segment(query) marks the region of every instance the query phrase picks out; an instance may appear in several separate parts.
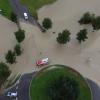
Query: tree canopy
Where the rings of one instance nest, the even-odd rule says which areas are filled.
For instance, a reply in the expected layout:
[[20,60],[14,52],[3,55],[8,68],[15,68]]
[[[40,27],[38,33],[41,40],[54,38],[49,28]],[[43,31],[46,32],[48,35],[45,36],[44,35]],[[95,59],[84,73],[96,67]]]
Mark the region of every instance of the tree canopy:
[[25,31],[20,29],[16,32],[15,31],[15,36],[18,42],[21,43],[25,38]]
[[11,20],[16,23],[17,23],[17,15],[13,12],[11,12]]
[[61,33],[59,33],[57,38],[56,38],[58,43],[63,44],[65,44],[70,41],[70,34],[71,34],[67,29],[65,30]]
[[93,29],[96,30],[100,29],[100,16],[97,16],[97,18],[96,16],[92,22]]
[[87,35],[87,30],[85,29],[81,29],[83,30],[79,30],[81,31],[77,33],[77,35],[76,39],[81,43],[81,42],[86,40],[88,38]]
[[9,50],[6,55],[5,58],[7,62],[8,63],[12,64],[16,62],[16,58],[15,53],[10,50]]
[[74,80],[68,77],[61,76],[57,79],[53,80],[54,81],[50,83],[46,93],[47,93],[49,99],[50,97],[50,100],[77,100],[79,93],[79,87],[77,81]]
[[20,44],[18,44],[14,47],[14,51],[17,56],[21,55],[22,51]]
[[5,63],[1,62],[0,63],[0,88],[1,86],[6,80],[9,76],[10,76],[11,72],[9,69],[9,68]]
[[93,19],[94,19],[95,15],[93,14],[88,13],[90,12],[86,12],[79,21],[80,24],[91,24]]
[[49,29],[52,28],[52,22],[50,18],[45,18],[42,23],[42,24],[45,29]]

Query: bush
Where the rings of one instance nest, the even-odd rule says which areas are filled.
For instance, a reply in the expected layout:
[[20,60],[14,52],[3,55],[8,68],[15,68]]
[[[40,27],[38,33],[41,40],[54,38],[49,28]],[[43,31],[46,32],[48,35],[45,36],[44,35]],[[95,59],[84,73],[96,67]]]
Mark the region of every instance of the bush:
[[11,20],[16,23],[17,23],[17,15],[13,12],[11,12]]
[[9,68],[5,63],[1,62],[0,65],[0,88],[1,86],[6,80],[9,76],[10,76],[11,72],[9,69]]
[[16,32],[15,31],[15,36],[18,42],[21,43],[25,38],[25,31],[20,29]]
[[14,51],[17,56],[21,55],[22,51],[20,45],[21,44],[17,44],[14,49]]
[[80,33],[79,31],[76,38],[81,44],[81,42],[86,40],[88,38],[87,35],[87,30],[85,29],[81,30],[80,29]]
[[100,16],[97,17],[93,19],[95,20],[92,21],[92,25],[94,30],[99,30],[100,28]]
[[5,58],[7,62],[8,63],[12,64],[16,62],[16,58],[15,53],[10,50],[9,50],[5,57]]
[[88,12],[87,11],[79,21],[80,24],[91,24],[91,23],[95,16],[94,14],[91,14]]
[[46,93],[47,93],[48,98],[50,98],[50,100],[77,100],[77,99],[79,95],[79,86],[77,82],[77,81],[74,80],[68,77],[61,76],[57,79],[53,80],[54,81],[50,83]]
[[42,23],[42,24],[45,29],[49,29],[52,28],[52,23],[51,19],[47,18],[45,18]]
[[57,41],[57,42],[61,44],[65,44],[70,41],[70,34],[71,34],[68,30],[64,30],[63,32],[58,34]]

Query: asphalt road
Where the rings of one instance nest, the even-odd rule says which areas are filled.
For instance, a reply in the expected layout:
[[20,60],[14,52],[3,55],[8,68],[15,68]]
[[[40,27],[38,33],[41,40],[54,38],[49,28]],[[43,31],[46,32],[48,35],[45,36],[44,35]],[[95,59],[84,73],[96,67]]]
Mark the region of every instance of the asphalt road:
[[[0,100],[29,100],[29,89],[30,83],[32,79],[32,78],[35,74],[37,72],[33,72],[35,73],[25,74],[23,75],[19,81],[15,86],[8,90],[2,95],[0,96]],[[17,99],[15,98],[10,98],[6,96],[8,91],[13,92],[17,92],[18,96],[17,94]]]
[[24,13],[27,13],[28,15],[28,21],[33,24],[35,24],[35,20],[30,14],[27,8],[27,7],[24,6],[20,4],[19,0],[9,0],[12,6],[13,10],[16,14],[18,17],[19,18],[24,19]]
[[93,100],[100,100],[100,85],[99,87],[96,83],[89,79],[87,79],[87,81],[89,84],[91,88],[93,96]]
[[32,78],[35,73],[30,73],[32,74],[26,74],[21,78],[20,83],[18,87],[18,92],[19,96],[18,94],[18,100],[29,100],[29,89],[30,83],[32,79]]
[[[32,77],[35,77],[33,76],[37,73],[36,72],[32,73],[23,75],[19,81],[19,82],[20,83],[16,84],[17,85],[12,88],[8,90],[2,95],[0,96],[0,100],[14,100],[13,98],[10,98],[6,96],[6,95],[8,91],[12,92],[16,92],[16,90],[18,94],[17,99],[14,99],[17,100],[29,100],[29,88]],[[87,81],[91,88],[93,96],[93,100],[100,100],[100,85],[99,87],[96,83],[89,79],[87,79]]]
[[27,13],[28,17],[28,18],[27,22],[32,23],[30,24],[38,26],[41,31],[44,32],[45,30],[39,23],[36,19],[33,18],[26,6],[25,6],[21,4],[20,4],[19,0],[9,0],[11,5],[13,9],[13,10],[18,17],[18,19],[23,21],[24,19],[24,23],[26,21],[24,17],[24,13]]

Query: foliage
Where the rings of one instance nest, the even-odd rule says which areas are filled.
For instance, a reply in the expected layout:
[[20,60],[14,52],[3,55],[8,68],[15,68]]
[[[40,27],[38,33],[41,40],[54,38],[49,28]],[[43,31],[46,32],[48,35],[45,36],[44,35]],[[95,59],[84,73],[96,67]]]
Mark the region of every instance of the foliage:
[[10,19],[11,14],[12,10],[12,8],[10,4],[9,0],[0,0],[0,10],[2,10],[1,14],[5,16]]
[[79,21],[80,24],[92,24],[94,30],[99,30],[100,28],[100,16],[97,16],[96,18],[95,14],[91,14],[88,12],[87,11]]
[[63,32],[58,34],[57,41],[57,42],[61,44],[65,44],[70,41],[70,34],[71,34],[68,30],[64,30]]
[[29,10],[29,12],[30,12],[32,16],[34,16],[35,19],[39,19],[38,18],[37,10],[47,4],[53,3],[53,2],[57,0],[20,0],[21,4],[25,5]]
[[47,90],[48,90],[47,93],[47,94],[50,99],[51,100],[77,100],[79,94],[79,90],[78,83],[74,80],[68,77],[61,76],[57,79],[53,80],[53,82],[49,84],[49,86]]
[[94,14],[91,14],[88,12],[87,11],[79,21],[80,24],[91,24],[91,23],[95,16]]
[[9,69],[9,68],[5,63],[1,62],[0,63],[0,88],[3,83],[4,85],[4,83],[9,76],[10,76],[11,72]]
[[81,44],[81,42],[86,40],[88,38],[87,35],[87,30],[85,29],[81,30],[80,29],[80,33],[79,31],[76,38]]
[[17,16],[13,11],[11,14],[11,20],[16,23],[17,23]]
[[18,42],[21,43],[25,38],[25,31],[20,29],[16,32],[15,31],[15,36]]
[[34,6],[31,7],[30,5],[28,8],[32,16],[37,20],[38,20],[38,15],[37,11],[32,7]]
[[17,44],[14,49],[14,51],[17,56],[21,55],[22,51],[21,46],[20,48],[20,44]]
[[100,29],[100,16],[97,16],[97,18],[96,16],[92,22],[93,29],[96,30]]
[[[33,100],[52,100],[49,96],[48,94],[50,93],[50,87],[52,87],[55,82],[55,80],[59,80],[59,78],[63,76],[65,80],[65,77],[67,80],[67,77],[73,81],[69,82],[73,84],[73,87],[74,85],[79,91],[77,100],[91,100],[91,93],[90,89],[82,76],[77,72],[72,69],[67,67],[68,66],[60,65],[52,65],[50,66],[46,68],[45,68],[38,73],[36,75],[32,80],[30,88],[30,99]],[[60,84],[62,85],[59,85],[59,89],[60,91],[61,87],[64,87],[64,84]],[[78,89],[77,87],[77,83],[75,86],[74,83],[75,82],[79,83],[78,84]],[[63,93],[60,94],[63,94],[64,92],[65,88],[63,91],[62,89]],[[65,100],[70,100],[66,98],[65,98]],[[55,83],[58,84],[58,81]],[[72,93],[70,91],[68,92]],[[72,89],[70,88],[71,91]],[[56,98],[55,100],[57,100]],[[62,100],[61,98],[60,100]]]
[[5,58],[7,62],[8,63],[12,64],[16,62],[16,58],[15,53],[10,50],[9,50],[5,57]]
[[45,29],[49,29],[52,28],[52,23],[51,19],[47,18],[45,18],[42,23],[42,24]]
[[34,10],[32,11],[32,15],[37,21],[38,19],[38,14],[36,10]]

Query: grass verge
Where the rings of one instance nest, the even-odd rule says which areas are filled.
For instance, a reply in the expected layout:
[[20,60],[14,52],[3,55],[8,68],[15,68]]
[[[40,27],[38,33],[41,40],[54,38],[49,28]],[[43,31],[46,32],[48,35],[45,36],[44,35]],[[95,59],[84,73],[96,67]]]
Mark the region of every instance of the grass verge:
[[11,6],[9,2],[9,0],[0,0],[0,10],[3,10],[1,11],[0,12],[0,13],[10,19],[11,14],[12,10]]

